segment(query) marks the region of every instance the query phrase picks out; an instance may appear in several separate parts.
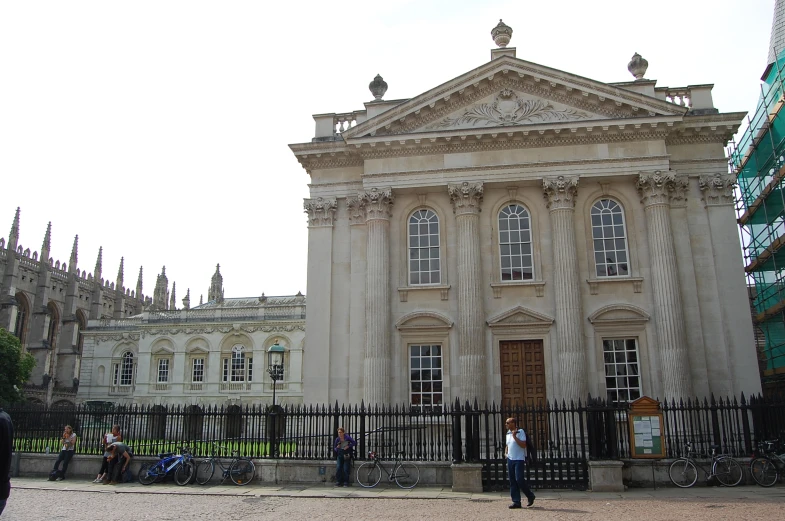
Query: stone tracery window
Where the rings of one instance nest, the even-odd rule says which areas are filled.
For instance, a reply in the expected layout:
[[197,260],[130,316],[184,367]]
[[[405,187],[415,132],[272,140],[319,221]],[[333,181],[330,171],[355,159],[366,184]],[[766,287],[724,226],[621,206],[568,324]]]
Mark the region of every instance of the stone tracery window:
[[409,285],[416,285],[437,284],[441,283],[440,241],[439,218],[432,210],[422,209],[414,212],[408,220]]
[[132,352],[126,351],[122,356],[121,361],[114,364],[114,370],[113,385],[118,386],[129,386],[133,384],[134,370],[135,365],[134,362],[134,356]]
[[518,204],[511,204],[502,209],[498,216],[501,281],[530,280],[534,278],[531,232],[531,219],[528,211],[522,206]]
[[29,311],[29,306],[26,298],[20,294],[17,294],[15,298],[17,303],[17,314],[14,332],[14,335],[19,339],[21,344],[24,345],[26,340],[26,332],[28,323]]
[[609,199],[603,199],[596,202],[591,209],[591,223],[596,277],[606,277],[629,276],[629,262],[625,222],[623,209],[616,201]]
[[247,356],[243,345],[237,344],[232,347],[231,354],[223,359],[223,370],[222,381],[227,383],[238,382],[250,382],[252,378],[252,356]]

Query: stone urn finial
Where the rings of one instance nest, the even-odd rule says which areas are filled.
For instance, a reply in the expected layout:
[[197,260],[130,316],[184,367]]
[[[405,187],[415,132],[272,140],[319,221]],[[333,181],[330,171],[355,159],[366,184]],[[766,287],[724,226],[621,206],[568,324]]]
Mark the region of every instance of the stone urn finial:
[[648,61],[644,59],[641,55],[636,52],[633,56],[631,60],[628,64],[628,71],[635,77],[636,81],[643,79],[648,67]]
[[376,100],[382,100],[383,95],[385,94],[388,88],[388,85],[378,73],[373,81],[369,84],[369,88],[375,99]]
[[510,41],[513,32],[512,28],[508,26],[500,19],[499,23],[492,29],[491,34],[492,37],[497,46],[501,48],[505,48]]

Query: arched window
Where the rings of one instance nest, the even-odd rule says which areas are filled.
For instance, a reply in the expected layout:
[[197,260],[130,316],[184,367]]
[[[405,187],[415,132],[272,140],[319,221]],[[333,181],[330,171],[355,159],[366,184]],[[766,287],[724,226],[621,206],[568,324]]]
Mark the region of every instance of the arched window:
[[534,278],[534,273],[531,234],[531,220],[528,211],[522,206],[518,204],[511,204],[500,211],[498,219],[501,274],[501,281],[529,280]]
[[132,352],[128,351],[122,355],[121,362],[114,365],[114,377],[113,382],[115,386],[129,386],[133,384],[134,368],[134,356]]
[[25,344],[29,313],[29,308],[26,297],[18,293],[15,298],[17,303],[17,314],[14,332],[14,335],[19,339],[21,344]]
[[410,285],[433,284],[441,283],[440,270],[440,241],[438,216],[432,211],[427,209],[416,210],[409,219],[408,228],[409,256],[409,281]]
[[78,331],[77,348],[77,353],[81,354],[83,349],[84,337],[83,332],[87,327],[87,320],[82,310],[77,310],[76,315]]
[[609,199],[602,199],[595,203],[591,210],[592,235],[596,270],[596,277],[606,277],[625,276],[629,275],[628,253],[623,208],[616,202]]
[[56,347],[57,336],[59,331],[59,324],[60,322],[59,313],[54,303],[50,302],[47,308],[49,312],[50,319],[48,332],[47,335],[47,340],[49,344],[52,348]]

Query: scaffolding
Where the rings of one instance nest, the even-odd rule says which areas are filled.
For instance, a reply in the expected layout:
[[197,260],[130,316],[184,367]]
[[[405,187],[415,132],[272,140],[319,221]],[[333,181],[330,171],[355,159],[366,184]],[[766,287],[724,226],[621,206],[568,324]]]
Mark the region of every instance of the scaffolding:
[[759,353],[763,390],[767,393],[785,393],[785,246],[785,157],[785,96],[785,51],[766,70],[761,87],[761,96],[754,116],[748,120],[748,126],[737,143],[733,142],[728,151],[730,166],[737,178],[736,207],[744,256],[745,269],[750,290],[751,305]]

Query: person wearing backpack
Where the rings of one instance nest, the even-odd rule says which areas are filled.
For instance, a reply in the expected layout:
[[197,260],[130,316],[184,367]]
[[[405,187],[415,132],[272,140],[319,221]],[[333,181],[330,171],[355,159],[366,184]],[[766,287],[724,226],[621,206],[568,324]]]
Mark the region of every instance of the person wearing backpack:
[[507,419],[505,424],[507,429],[505,455],[508,460],[508,472],[510,484],[510,492],[512,503],[509,508],[513,509],[522,507],[521,502],[521,490],[528,500],[527,506],[531,506],[534,502],[535,496],[529,487],[525,477],[525,468],[527,456],[527,452],[526,435],[524,430],[517,427],[517,420],[512,417]]

